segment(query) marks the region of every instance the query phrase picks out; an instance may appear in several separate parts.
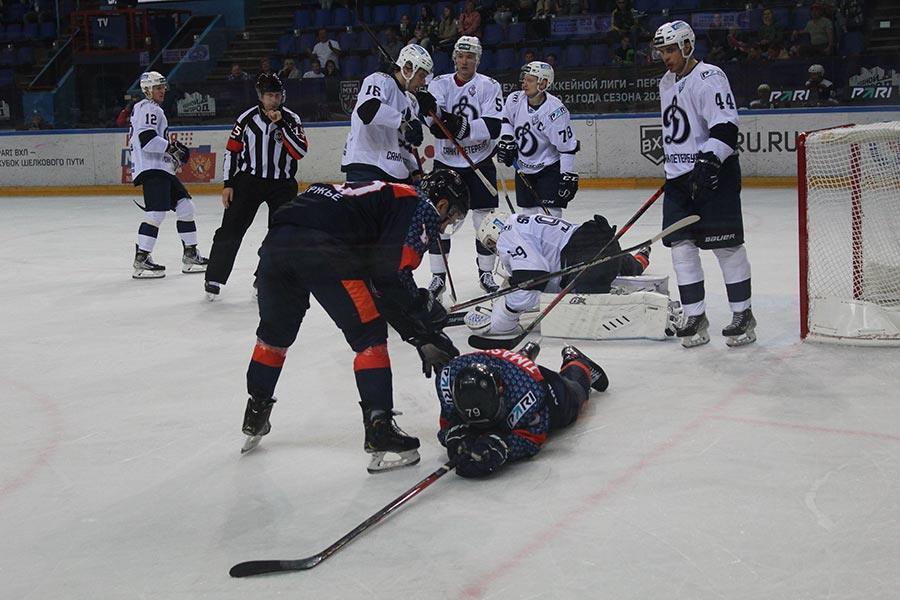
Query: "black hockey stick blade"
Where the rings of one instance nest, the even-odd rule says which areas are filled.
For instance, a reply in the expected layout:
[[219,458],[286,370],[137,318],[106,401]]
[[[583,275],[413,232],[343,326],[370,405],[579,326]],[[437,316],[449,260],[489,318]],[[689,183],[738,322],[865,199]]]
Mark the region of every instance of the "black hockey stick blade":
[[464,318],[468,311],[457,311],[459,312],[448,313],[448,320],[445,327],[449,327],[462,325],[465,323]]
[[468,343],[470,347],[481,350],[504,349],[510,350],[514,348],[522,342],[529,332],[526,332],[520,335],[510,338],[493,338],[485,337],[474,334],[469,336]]
[[265,574],[307,570],[313,568],[339,550],[359,535],[382,520],[455,467],[457,462],[455,458],[450,460],[403,493],[324,550],[307,558],[292,560],[257,560],[241,562],[233,566],[228,572],[232,577],[239,578]]

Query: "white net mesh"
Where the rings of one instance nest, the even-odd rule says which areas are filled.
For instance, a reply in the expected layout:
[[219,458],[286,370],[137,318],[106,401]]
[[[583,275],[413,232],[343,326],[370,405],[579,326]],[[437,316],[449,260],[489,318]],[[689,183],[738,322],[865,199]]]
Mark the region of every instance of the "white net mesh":
[[[889,322],[896,310],[900,315],[900,121],[825,130],[806,135],[806,172],[798,175],[807,179],[806,212],[807,226],[805,237],[808,255],[807,288],[810,313],[809,324],[811,333],[819,333],[834,328],[838,335],[848,335],[834,323],[815,322],[816,303],[823,303],[831,307],[825,314],[826,321],[836,319],[833,308],[838,302],[850,308],[865,303],[886,312]],[[900,333],[876,329],[858,333],[862,337],[900,339]]]

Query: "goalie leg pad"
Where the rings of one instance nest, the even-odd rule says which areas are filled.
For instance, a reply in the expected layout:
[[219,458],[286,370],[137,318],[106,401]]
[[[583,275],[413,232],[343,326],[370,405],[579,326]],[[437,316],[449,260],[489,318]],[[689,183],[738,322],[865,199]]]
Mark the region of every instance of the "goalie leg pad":
[[[659,340],[666,340],[666,330],[669,319],[668,313],[669,297],[653,292],[637,292],[625,295],[603,294],[569,294],[541,322],[541,332],[543,336],[600,340],[645,338]],[[556,295],[541,294],[541,309],[546,308]]]
[[657,275],[639,275],[637,276],[620,276],[615,278],[611,284],[611,293],[616,294],[626,294],[643,291],[654,292],[668,296],[669,294],[669,277],[666,275],[661,276]]

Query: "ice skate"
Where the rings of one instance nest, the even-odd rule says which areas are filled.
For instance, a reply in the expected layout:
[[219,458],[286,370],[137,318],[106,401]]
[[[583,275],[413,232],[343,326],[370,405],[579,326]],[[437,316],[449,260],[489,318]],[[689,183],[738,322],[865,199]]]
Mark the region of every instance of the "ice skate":
[[756,341],[757,337],[755,333],[755,329],[757,322],[750,308],[743,311],[733,313],[733,319],[730,325],[726,326],[722,331],[722,335],[726,338],[726,344],[730,347],[736,347],[750,344]]
[[221,290],[220,289],[221,286],[218,283],[206,281],[205,284],[205,290],[206,296],[208,301],[212,302],[216,300]]
[[686,348],[694,347],[708,343],[710,339],[708,332],[709,323],[705,313],[687,317],[684,323],[683,327],[676,328],[676,333],[677,337],[682,338],[682,346]]
[[[369,473],[379,473],[417,464],[420,459],[418,451],[420,444],[418,438],[409,436],[398,427],[394,419],[394,414],[382,411],[377,411],[373,414],[368,411],[364,410],[365,439],[364,446],[365,451],[372,455],[368,468]],[[398,458],[387,458],[388,453]]]
[[563,360],[561,369],[571,362],[576,361],[587,367],[590,372],[591,378],[591,387],[598,392],[603,392],[609,387],[609,381],[608,377],[602,368],[596,363],[590,359],[574,346],[568,345],[563,348],[561,352]]
[[534,362],[537,358],[541,349],[539,343],[534,341],[528,341],[518,352],[518,353],[526,356]]
[[206,271],[209,260],[202,256],[197,249],[196,245],[184,246],[182,261],[182,273],[198,273]]
[[666,336],[671,337],[676,335],[678,329],[683,326],[684,318],[684,312],[680,301],[669,301],[667,308],[667,322],[665,330]]
[[443,294],[446,288],[446,273],[435,273],[427,289],[431,292],[434,299],[440,302]]
[[165,277],[165,266],[154,263],[149,251],[140,250],[136,244],[135,249],[135,256],[133,264],[134,271],[133,276],[134,279],[143,279],[160,278]]
[[500,289],[498,284],[495,281],[492,272],[479,270],[479,283],[481,288],[487,293],[495,293]]
[[258,446],[263,436],[267,435],[271,430],[271,425],[269,419],[273,404],[277,401],[275,398],[257,398],[252,396],[248,399],[243,422],[242,431],[247,437],[241,451],[242,455]]

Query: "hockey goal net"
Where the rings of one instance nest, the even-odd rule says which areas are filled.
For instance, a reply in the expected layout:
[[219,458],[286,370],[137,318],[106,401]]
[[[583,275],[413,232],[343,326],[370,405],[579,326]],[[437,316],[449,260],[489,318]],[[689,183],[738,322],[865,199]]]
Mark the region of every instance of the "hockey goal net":
[[900,121],[876,124],[845,126],[800,134],[798,144],[801,338],[849,344],[900,345]]

